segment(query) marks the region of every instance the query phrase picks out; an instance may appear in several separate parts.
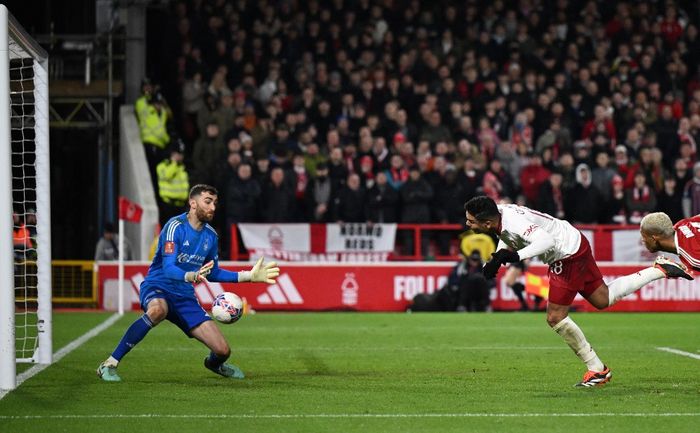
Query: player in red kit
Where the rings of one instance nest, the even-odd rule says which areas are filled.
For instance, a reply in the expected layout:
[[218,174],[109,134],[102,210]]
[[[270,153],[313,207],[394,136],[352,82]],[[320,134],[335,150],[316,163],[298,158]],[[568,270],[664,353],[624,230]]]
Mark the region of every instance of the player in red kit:
[[640,223],[640,233],[645,246],[650,252],[657,252],[662,251],[677,254],[685,266],[695,271],[700,272],[700,215],[681,220],[674,225],[667,214],[660,212],[647,214]]

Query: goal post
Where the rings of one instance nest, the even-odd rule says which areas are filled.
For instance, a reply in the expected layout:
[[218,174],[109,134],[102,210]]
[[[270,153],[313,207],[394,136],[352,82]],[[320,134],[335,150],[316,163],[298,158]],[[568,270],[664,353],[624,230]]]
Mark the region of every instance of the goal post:
[[[0,367],[0,389],[14,389],[16,385],[16,362],[50,364],[52,360],[51,228],[50,193],[48,57],[44,49],[32,38],[12,16],[4,5],[0,5],[0,247],[4,253],[0,253]],[[15,245],[13,230],[15,214],[23,228],[25,243],[20,242],[21,249]]]

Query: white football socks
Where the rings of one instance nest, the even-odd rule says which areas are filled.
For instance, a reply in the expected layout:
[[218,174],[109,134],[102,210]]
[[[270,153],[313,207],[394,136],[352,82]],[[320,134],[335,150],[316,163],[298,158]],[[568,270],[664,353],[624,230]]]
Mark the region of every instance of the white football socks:
[[609,302],[608,306],[611,306],[626,296],[638,290],[645,285],[651,282],[665,277],[665,274],[659,269],[653,267],[649,267],[641,270],[633,274],[621,277],[613,281],[608,285],[609,297]]
[[111,356],[103,363],[105,366],[112,367],[117,367],[119,363],[120,362],[113,357]]
[[590,371],[601,372],[606,368],[586,339],[582,331],[571,318],[568,316],[554,326],[552,329],[560,335],[579,358],[580,360],[584,362]]

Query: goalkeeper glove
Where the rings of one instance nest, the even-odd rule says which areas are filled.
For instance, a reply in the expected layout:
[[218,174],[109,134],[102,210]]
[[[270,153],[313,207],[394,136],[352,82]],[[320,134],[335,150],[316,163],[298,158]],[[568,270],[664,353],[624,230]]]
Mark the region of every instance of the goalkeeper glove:
[[206,276],[207,276],[211,273],[214,263],[213,261],[209,261],[201,267],[198,271],[194,272],[187,272],[185,275],[185,281],[193,283],[198,283],[206,280]]
[[264,257],[260,257],[251,270],[239,272],[238,281],[241,282],[263,282],[269,284],[275,284],[275,278],[280,274],[279,268],[275,262],[270,262],[264,265]]

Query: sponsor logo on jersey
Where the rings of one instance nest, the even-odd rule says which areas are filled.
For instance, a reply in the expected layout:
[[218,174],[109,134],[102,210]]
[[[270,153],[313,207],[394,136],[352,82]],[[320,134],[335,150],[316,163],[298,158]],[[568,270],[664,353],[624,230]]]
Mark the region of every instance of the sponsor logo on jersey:
[[183,246],[189,246],[190,244],[188,240],[185,240],[183,244]]

